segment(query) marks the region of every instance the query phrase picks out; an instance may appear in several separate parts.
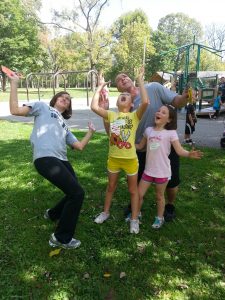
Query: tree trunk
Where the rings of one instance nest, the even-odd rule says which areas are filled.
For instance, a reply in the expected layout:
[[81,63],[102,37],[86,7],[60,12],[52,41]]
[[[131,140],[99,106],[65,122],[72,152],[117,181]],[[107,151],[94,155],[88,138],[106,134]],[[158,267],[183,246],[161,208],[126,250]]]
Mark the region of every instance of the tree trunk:
[[3,74],[2,79],[2,91],[5,92],[6,90],[6,79],[7,79],[5,74]]

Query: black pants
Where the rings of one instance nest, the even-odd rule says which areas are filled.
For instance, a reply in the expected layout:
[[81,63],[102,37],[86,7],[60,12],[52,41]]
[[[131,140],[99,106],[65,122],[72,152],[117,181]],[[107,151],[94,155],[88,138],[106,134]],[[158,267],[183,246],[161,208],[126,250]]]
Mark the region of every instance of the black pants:
[[71,165],[68,161],[63,161],[58,159],[54,157],[45,157],[37,159],[33,162],[39,174],[41,175],[65,193],[65,196],[57,203],[55,207],[51,208],[49,212],[49,215],[52,220],[59,220],[55,232],[55,237],[62,243],[68,243],[72,238],[74,234],[80,211],[83,202],[84,196],[84,191],[78,182],[77,177]]
[[213,117],[217,117],[215,118],[219,117],[220,109],[216,109],[214,114]]

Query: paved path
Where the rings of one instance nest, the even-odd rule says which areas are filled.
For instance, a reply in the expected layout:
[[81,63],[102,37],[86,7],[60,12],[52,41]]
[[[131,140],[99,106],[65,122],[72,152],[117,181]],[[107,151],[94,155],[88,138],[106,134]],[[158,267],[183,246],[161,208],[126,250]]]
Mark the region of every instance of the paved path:
[[[225,115],[223,114],[216,120],[211,120],[207,117],[201,118],[199,116],[196,126],[196,130],[193,135],[193,139],[196,143],[196,146],[205,146],[215,148],[220,148],[220,140],[222,136],[223,132],[225,128]],[[87,101],[83,98],[84,99],[74,99],[72,104],[74,109],[72,117],[68,121],[69,127],[83,130],[87,130],[87,125],[90,120],[95,124],[96,129],[100,132],[104,132],[104,128],[102,119],[91,111],[87,105]],[[9,109],[8,102],[0,102],[0,119],[12,121],[25,122],[33,123],[33,117],[19,117],[10,115]],[[181,143],[183,140],[184,131],[185,125],[185,112],[178,112],[178,132]],[[115,110],[116,107],[116,98],[111,96],[110,101],[110,107]],[[49,103],[49,100],[43,100],[48,103]],[[21,104],[25,102],[21,100]]]

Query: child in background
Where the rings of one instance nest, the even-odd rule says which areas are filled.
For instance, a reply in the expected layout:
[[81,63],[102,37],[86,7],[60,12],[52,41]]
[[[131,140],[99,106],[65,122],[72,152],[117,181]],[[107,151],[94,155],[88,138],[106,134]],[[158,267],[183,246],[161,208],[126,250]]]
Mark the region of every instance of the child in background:
[[180,144],[176,130],[177,128],[177,114],[175,108],[170,105],[163,105],[155,115],[155,127],[147,127],[144,133],[144,136],[140,143],[136,145],[137,150],[141,150],[147,145],[147,149],[145,169],[138,187],[139,192],[140,210],[143,203],[143,198],[151,184],[155,183],[157,206],[157,215],[152,226],[155,229],[161,228],[164,222],[165,197],[164,195],[167,184],[171,176],[171,170],[170,161],[168,157],[170,153],[172,144],[178,156],[188,157],[196,159],[200,159],[202,155],[202,152],[195,150],[187,151]]
[[128,189],[131,197],[132,213],[130,225],[130,233],[135,233],[136,235],[139,231],[139,222],[138,218],[139,206],[139,199],[137,182],[138,166],[138,162],[135,145],[135,136],[138,125],[149,103],[149,99],[144,86],[143,76],[145,71],[143,67],[139,70],[138,81],[142,100],[140,105],[136,111],[130,112],[131,107],[133,106],[133,102],[130,93],[121,93],[118,98],[117,101],[118,112],[107,110],[99,106],[99,100],[102,90],[107,83],[102,82],[98,87],[92,99],[91,108],[94,112],[110,123],[109,134],[109,150],[107,166],[108,170],[108,184],[106,192],[104,207],[104,211],[97,216],[94,221],[99,224],[100,224],[107,220],[110,216],[109,212],[113,195],[115,191],[120,171],[123,170],[126,172],[127,176]]
[[184,141],[187,144],[192,144],[193,142],[191,138],[191,134],[193,134],[195,130],[195,125],[197,122],[197,118],[195,112],[196,93],[193,89],[192,92],[192,101],[187,105],[186,116],[185,130]]
[[211,118],[213,117],[215,120],[218,116],[219,118],[220,108],[222,104],[221,95],[222,97],[222,91],[219,90],[217,94],[217,97],[214,99],[213,108],[215,111],[216,112],[212,115],[214,116],[210,116]]

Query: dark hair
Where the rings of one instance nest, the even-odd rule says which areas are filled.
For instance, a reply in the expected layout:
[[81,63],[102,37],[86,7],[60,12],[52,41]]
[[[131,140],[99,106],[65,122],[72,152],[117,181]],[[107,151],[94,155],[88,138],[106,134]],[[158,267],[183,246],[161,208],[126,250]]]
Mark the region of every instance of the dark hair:
[[169,123],[166,124],[164,128],[168,130],[176,130],[177,128],[177,112],[175,108],[171,105],[166,104],[165,106],[168,108],[169,112],[169,119],[170,119]]
[[[62,92],[59,92],[53,96],[51,100],[49,105],[52,107],[54,107],[56,102],[59,97],[61,97],[61,96],[66,94],[70,96],[70,94],[64,91],[60,91]],[[65,119],[69,119],[72,115],[72,110],[71,97],[70,99],[70,103],[68,109],[65,110],[62,114],[63,118]]]

